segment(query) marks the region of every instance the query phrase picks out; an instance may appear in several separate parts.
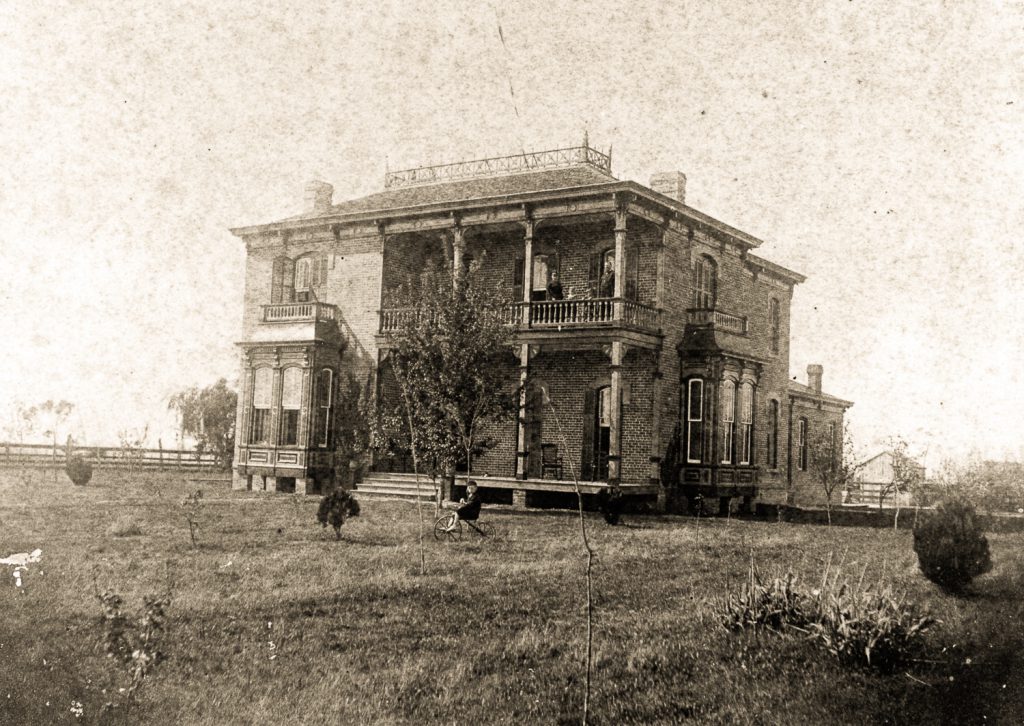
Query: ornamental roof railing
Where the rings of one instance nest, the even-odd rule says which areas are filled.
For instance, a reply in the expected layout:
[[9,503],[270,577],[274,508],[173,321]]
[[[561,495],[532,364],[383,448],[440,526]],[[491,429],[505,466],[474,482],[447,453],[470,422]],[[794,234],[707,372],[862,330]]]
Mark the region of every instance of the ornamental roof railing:
[[573,166],[583,164],[591,166],[611,176],[611,149],[607,154],[585,145],[544,151],[529,152],[513,155],[414,168],[385,173],[385,188],[390,189],[477,178],[481,178]]

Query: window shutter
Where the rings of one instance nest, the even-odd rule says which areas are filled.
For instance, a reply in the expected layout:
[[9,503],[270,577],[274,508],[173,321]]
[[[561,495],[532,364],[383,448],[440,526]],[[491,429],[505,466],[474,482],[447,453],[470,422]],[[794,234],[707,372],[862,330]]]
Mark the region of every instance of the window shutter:
[[327,280],[328,262],[328,257],[325,255],[320,258],[320,278],[318,284],[326,284]]
[[295,302],[294,285],[295,261],[289,258],[282,258],[282,276],[283,280],[282,285],[282,298],[281,302]]
[[627,300],[638,301],[639,248],[632,247],[626,251],[625,258],[625,296]]
[[271,304],[277,304],[283,302],[283,292],[284,266],[286,258],[278,257],[273,260],[272,277]]
[[315,287],[320,284],[321,266],[321,258],[316,257],[312,259],[311,272],[310,287]]
[[602,253],[595,253],[590,256],[588,282],[591,294],[591,296],[596,297],[599,295],[599,291],[602,260],[603,256]]
[[587,389],[584,394],[581,470],[581,479],[585,481],[593,481],[594,473],[594,448],[596,409],[596,391],[592,389]]
[[513,273],[513,300],[516,302],[522,302],[524,298],[525,257],[517,257],[515,261],[515,265]]

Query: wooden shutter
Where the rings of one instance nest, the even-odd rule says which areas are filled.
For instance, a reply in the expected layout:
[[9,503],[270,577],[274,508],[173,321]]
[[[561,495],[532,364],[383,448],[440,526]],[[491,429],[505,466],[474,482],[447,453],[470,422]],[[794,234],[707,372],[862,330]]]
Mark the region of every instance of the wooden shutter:
[[638,301],[638,296],[639,249],[636,247],[630,247],[625,254],[625,298],[629,300]]
[[320,258],[320,269],[321,273],[320,275],[319,284],[326,284],[327,280],[328,262],[328,257],[325,255]]
[[599,297],[599,292],[602,262],[603,254],[599,252],[591,255],[589,263],[589,270],[588,281],[590,292],[592,297]]
[[584,395],[581,470],[581,479],[585,481],[592,481],[594,476],[594,450],[596,407],[596,390],[587,388]]
[[283,258],[282,273],[283,280],[282,285],[282,298],[281,302],[294,302],[295,298],[294,282],[295,268],[295,261],[289,258]]
[[271,304],[277,304],[283,302],[283,289],[284,267],[286,258],[278,257],[273,260],[272,277]]
[[524,299],[525,257],[517,257],[515,261],[515,265],[513,273],[513,300],[516,302],[522,302]]
[[316,287],[320,284],[321,266],[321,258],[316,257],[312,259],[310,281],[310,288]]

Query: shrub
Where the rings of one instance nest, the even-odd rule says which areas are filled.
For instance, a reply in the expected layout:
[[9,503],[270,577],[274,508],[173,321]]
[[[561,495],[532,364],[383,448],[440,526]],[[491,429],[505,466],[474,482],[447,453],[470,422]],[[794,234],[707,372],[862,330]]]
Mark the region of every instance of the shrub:
[[318,508],[317,519],[322,527],[332,526],[335,532],[336,538],[340,540],[340,530],[346,518],[358,516],[360,511],[359,502],[351,496],[349,492],[339,487],[323,497]]
[[92,465],[82,455],[73,455],[67,459],[65,470],[67,475],[74,485],[81,486],[85,486],[90,480],[92,475],[93,469]]
[[852,587],[836,575],[830,579],[827,572],[820,589],[807,590],[792,573],[763,582],[751,561],[748,577],[738,595],[728,595],[719,614],[724,626],[735,631],[746,628],[765,629],[783,633],[793,630],[812,638],[846,665],[862,665],[888,672],[910,659],[920,635],[935,621],[926,614],[919,614],[914,606],[887,587],[877,591]]
[[128,515],[122,515],[109,526],[107,532],[109,536],[117,537],[138,536],[142,534],[141,528],[137,522]]
[[952,498],[940,502],[935,511],[919,519],[914,529],[914,550],[917,554],[921,571],[930,580],[947,592],[958,593],[963,591],[975,577],[992,569],[988,543],[973,505],[961,498]]

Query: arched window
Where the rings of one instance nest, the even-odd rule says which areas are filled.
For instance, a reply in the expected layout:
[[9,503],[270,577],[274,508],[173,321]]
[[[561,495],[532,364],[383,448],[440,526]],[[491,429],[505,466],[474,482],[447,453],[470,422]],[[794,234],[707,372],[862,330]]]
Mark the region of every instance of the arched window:
[[735,383],[729,379],[722,383],[720,394],[720,413],[722,449],[721,462],[727,464],[732,463],[733,459],[734,434],[735,426]]
[[271,416],[273,372],[271,368],[262,367],[255,370],[254,375],[251,428],[250,429],[250,443],[257,444],[267,444],[270,440],[270,422]]
[[298,258],[295,262],[294,283],[295,299],[301,302],[317,300],[315,289],[327,282],[328,259],[326,255],[317,255],[309,254]]
[[778,436],[779,414],[779,402],[773,399],[769,401],[768,410],[768,430],[766,442],[767,465],[774,470],[778,467]]
[[702,447],[704,428],[703,403],[704,395],[704,381],[700,379],[692,379],[687,382],[686,395],[686,463],[702,463]]
[[806,418],[801,417],[798,421],[797,436],[797,463],[798,469],[802,471],[807,469],[807,447],[808,423]]
[[299,444],[299,424],[301,408],[302,390],[302,372],[300,368],[294,367],[284,368],[282,380],[281,420],[280,429],[280,444],[286,446],[294,446]]
[[771,353],[776,354],[780,351],[780,310],[779,301],[775,298],[771,298],[769,308],[769,324]]
[[740,393],[740,413],[739,422],[740,428],[738,440],[739,450],[738,463],[748,465],[752,463],[753,395],[753,386],[748,382],[741,384]]
[[333,370],[325,368],[320,371],[317,380],[317,394],[316,398],[317,412],[317,445],[325,448],[329,446],[331,433],[331,414],[333,402]]
[[697,309],[710,310],[715,308],[717,280],[717,265],[711,257],[705,255],[699,258],[695,267],[694,294],[693,306]]

